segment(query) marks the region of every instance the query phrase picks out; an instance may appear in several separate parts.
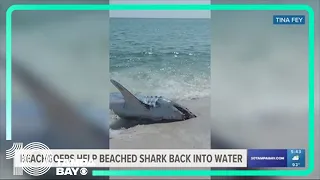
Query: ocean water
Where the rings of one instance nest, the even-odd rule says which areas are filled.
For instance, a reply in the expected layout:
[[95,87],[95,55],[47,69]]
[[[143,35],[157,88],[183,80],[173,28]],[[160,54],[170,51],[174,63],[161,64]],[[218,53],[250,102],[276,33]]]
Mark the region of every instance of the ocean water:
[[122,18],[111,18],[110,23],[110,69],[111,77],[120,82],[131,91],[136,92],[153,95],[161,95],[175,99],[193,99],[208,96],[210,91],[210,19],[156,19]]
[[[71,14],[69,19],[51,18],[50,22],[40,23],[35,20],[25,21],[18,18],[13,25],[13,50],[14,56],[31,70],[44,75],[45,80],[53,83],[60,88],[74,99],[91,100],[94,95],[102,95],[110,85],[93,78],[105,75],[108,68],[102,58],[107,58],[109,48],[110,56],[110,77],[118,81],[130,90],[136,93],[140,92],[146,94],[163,95],[169,98],[180,99],[190,99],[208,96],[210,91],[210,19],[157,19],[111,18],[109,40],[107,34],[107,27],[98,28],[103,21],[101,15],[84,15],[72,18]],[[18,98],[22,93],[17,86],[13,90],[14,98]],[[98,89],[99,93],[91,94],[88,85]],[[25,13],[20,16],[38,16],[35,12]],[[51,17],[49,13],[37,13]],[[91,70],[85,76],[80,73]],[[112,85],[110,91],[116,91]],[[84,24],[91,27],[83,28]],[[76,82],[71,86],[70,81]],[[96,102],[101,98],[95,97]],[[103,82],[107,79],[100,78]]]
[[[82,14],[71,12],[49,12],[23,11],[14,13],[12,31],[12,53],[15,61],[28,69],[40,79],[48,83],[49,87],[54,89],[65,98],[79,107],[80,111],[97,120],[98,124],[106,124],[106,109],[109,103],[108,88],[111,87],[110,91],[117,91],[109,81],[109,77],[118,81],[134,93],[141,93],[151,95],[160,95],[177,100],[195,99],[209,96],[210,90],[210,19],[157,19],[111,18],[109,22],[106,13],[88,12]],[[40,130],[43,123],[41,113],[37,113],[37,103],[32,100],[26,89],[14,78],[12,91],[13,105],[13,127],[24,126],[19,122],[27,115],[32,123],[28,123],[30,131],[35,127]],[[1,102],[3,106],[5,101],[4,69],[1,68]],[[1,41],[1,52],[5,51],[5,42]],[[0,122],[4,125],[4,112]],[[1,36],[4,40],[5,35],[2,30]],[[2,105],[1,112],[5,111]],[[110,61],[108,61],[110,51]]]
[[[210,19],[159,19],[125,18],[110,18],[110,77],[119,82],[134,94],[139,93],[146,95],[156,95],[165,97],[174,100],[192,100],[202,98],[209,97],[210,93]],[[138,131],[141,133],[157,132],[159,127],[144,127]],[[110,114],[110,124],[116,124],[119,119],[112,111]],[[110,137],[120,137],[121,130],[110,130]],[[114,142],[110,142],[111,146],[120,147],[131,147],[131,145],[119,146]],[[109,85],[112,93],[118,91],[113,85]],[[166,134],[172,128],[162,128],[164,132],[160,134]],[[131,133],[132,137],[139,136],[138,133]],[[182,128],[190,132],[189,128]],[[142,143],[139,147],[145,147]]]

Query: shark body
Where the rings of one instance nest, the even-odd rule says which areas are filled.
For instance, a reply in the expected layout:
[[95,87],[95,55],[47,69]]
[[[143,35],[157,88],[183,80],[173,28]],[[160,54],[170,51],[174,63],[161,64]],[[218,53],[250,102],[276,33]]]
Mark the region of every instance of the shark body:
[[151,121],[174,120],[183,120],[190,119],[196,117],[196,116],[186,108],[168,99],[161,96],[152,96],[134,95],[119,83],[116,81],[111,79],[111,83],[121,92],[119,93],[111,93],[110,100],[110,109],[121,118],[126,119],[151,120]]

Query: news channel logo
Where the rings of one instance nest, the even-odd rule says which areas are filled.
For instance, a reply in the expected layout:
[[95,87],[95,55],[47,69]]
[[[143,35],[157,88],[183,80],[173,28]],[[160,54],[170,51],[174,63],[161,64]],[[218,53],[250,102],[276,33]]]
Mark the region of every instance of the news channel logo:
[[[49,147],[42,143],[38,142],[34,142],[30,143],[23,147],[23,143],[13,143],[12,147],[10,149],[6,150],[6,159],[8,160],[13,159],[13,175],[19,176],[23,176],[24,172],[32,176],[41,176],[45,174],[50,170],[52,166],[52,162],[50,158],[53,154]],[[22,150],[33,151],[37,154],[43,155],[41,159],[36,161],[43,161],[40,167],[37,166],[35,167],[30,166],[26,167],[22,167],[18,166],[15,164],[15,160],[16,152],[19,151],[24,151]],[[83,168],[75,167],[77,168],[67,167],[57,167],[56,170],[56,175],[61,176],[68,176],[66,175],[74,176],[79,174],[84,176],[88,174],[88,172],[87,168],[81,167]],[[35,157],[25,157],[24,161],[34,160],[37,158]]]
[[13,143],[12,147],[10,149],[6,150],[6,159],[13,159],[13,175],[22,176],[24,172],[32,176],[40,176],[48,172],[50,169],[51,168],[50,163],[45,163],[44,162],[43,167],[17,167],[14,160],[16,152],[16,151],[21,150],[35,150],[33,151],[41,150],[41,153],[47,154],[51,154],[49,147],[42,143],[38,142],[32,142],[23,147],[23,143]]

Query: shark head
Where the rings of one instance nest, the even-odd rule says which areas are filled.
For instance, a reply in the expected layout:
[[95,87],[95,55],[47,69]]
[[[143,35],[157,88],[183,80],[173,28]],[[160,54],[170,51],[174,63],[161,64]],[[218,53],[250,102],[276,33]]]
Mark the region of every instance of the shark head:
[[193,118],[196,118],[197,116],[191,112],[188,108],[182,106],[176,103],[174,103],[173,106],[175,108],[182,114],[182,119],[185,120]]
[[157,102],[158,106],[166,107],[166,119],[168,119],[175,120],[173,119],[180,120],[185,120],[189,119],[194,118],[197,116],[194,114],[187,108],[171,100],[167,99],[161,96]]

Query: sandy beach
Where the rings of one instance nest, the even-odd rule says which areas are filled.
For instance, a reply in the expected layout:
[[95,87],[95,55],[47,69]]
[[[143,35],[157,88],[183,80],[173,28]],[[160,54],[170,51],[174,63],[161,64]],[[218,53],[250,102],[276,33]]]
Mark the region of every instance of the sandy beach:
[[[167,123],[162,123],[146,125],[137,125],[128,129],[116,130],[110,130],[110,148],[115,149],[210,149],[210,115],[209,111],[210,107],[210,98],[200,98],[202,99],[179,101],[180,104],[188,107],[191,111],[197,115],[197,117],[189,120]],[[210,179],[210,177],[134,177],[134,179],[195,179],[193,178],[202,179]],[[133,177],[111,177],[111,179],[133,179]],[[187,168],[173,168],[178,170]],[[140,168],[131,168],[134,169],[142,169]],[[171,168],[162,168],[165,169],[173,169]],[[111,168],[114,169],[121,169],[119,168]]]
[[133,127],[127,129],[113,130],[111,128],[110,137],[111,135],[110,144],[110,148],[115,149],[156,149],[160,148],[167,149],[173,148],[174,149],[206,149],[210,148],[210,116],[209,112],[210,98],[201,98],[201,99],[186,101],[178,102],[185,106],[190,107],[189,109],[197,115],[197,117],[189,120],[166,123],[161,123],[145,125],[137,125]]

